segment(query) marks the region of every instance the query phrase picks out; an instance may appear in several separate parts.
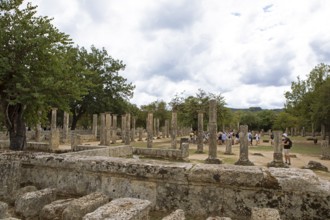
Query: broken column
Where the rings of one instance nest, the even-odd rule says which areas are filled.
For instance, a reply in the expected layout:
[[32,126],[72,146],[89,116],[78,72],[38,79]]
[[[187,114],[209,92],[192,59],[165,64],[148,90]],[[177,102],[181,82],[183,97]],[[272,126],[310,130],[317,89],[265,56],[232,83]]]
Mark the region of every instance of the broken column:
[[122,115],[121,118],[121,135],[122,143],[125,143],[126,129],[126,115]]
[[165,138],[169,138],[169,121],[167,118],[165,121],[165,137],[163,138],[167,137]]
[[132,118],[132,122],[131,137],[131,142],[134,142],[135,140],[136,126],[136,118],[134,115]]
[[105,113],[100,113],[100,122],[101,120],[100,126],[101,124],[100,133],[100,145],[105,145],[105,134],[106,122],[106,118]]
[[148,148],[152,148],[153,138],[153,113],[151,112],[148,113],[147,124],[147,146]]
[[240,143],[240,151],[239,160],[234,164],[237,165],[252,166],[254,165],[250,160],[249,162],[248,153],[248,148],[249,144],[248,137],[248,126],[246,125],[240,125],[239,139]]
[[139,127],[138,130],[138,141],[142,141],[143,132],[143,128],[141,127]]
[[92,129],[92,135],[96,136],[95,137],[95,140],[97,140],[97,130],[98,116],[97,114],[93,114]]
[[197,133],[198,131],[197,138],[197,149],[196,153],[203,153],[203,137],[204,133],[203,128],[203,118],[204,112],[202,111],[198,111],[198,129]]
[[125,145],[129,145],[130,143],[130,136],[131,120],[130,113],[127,113],[126,116],[126,120],[125,135]]
[[61,142],[64,143],[64,144],[69,142],[69,114],[68,112],[64,112],[63,119],[63,131],[62,138]]
[[221,160],[217,158],[217,103],[215,99],[213,99],[209,101],[209,126],[208,124],[209,130],[209,155],[207,159],[206,158],[205,163],[212,164],[221,164],[222,162]]
[[287,167],[283,160],[283,148],[281,142],[282,132],[280,131],[274,131],[274,146],[273,161],[267,164],[268,167]]
[[330,160],[330,148],[328,140],[322,140],[321,142],[320,140],[321,148],[321,159],[326,160]]
[[60,140],[59,129],[58,131],[56,124],[57,126],[57,120],[56,122],[57,116],[57,108],[52,108],[51,126],[50,143],[50,150],[58,149],[60,144]]
[[106,112],[105,115],[105,141],[104,145],[109,146],[110,146],[111,142],[111,114],[108,112]]
[[225,143],[226,147],[225,152],[224,154],[226,155],[230,155],[234,154],[232,152],[232,141],[234,138],[234,136],[230,137],[227,137],[227,140],[226,138]]
[[172,111],[171,128],[171,147],[172,149],[176,149],[177,147],[177,113],[176,111]]
[[115,144],[117,139],[117,116],[118,115],[114,114],[112,116],[112,136],[111,134],[112,138],[112,144]]

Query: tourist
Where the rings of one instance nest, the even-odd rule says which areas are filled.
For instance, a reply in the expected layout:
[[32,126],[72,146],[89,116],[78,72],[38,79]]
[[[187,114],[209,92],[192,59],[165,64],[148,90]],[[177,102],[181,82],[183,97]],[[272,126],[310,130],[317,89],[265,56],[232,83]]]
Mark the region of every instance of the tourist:
[[251,146],[253,145],[253,139],[252,134],[249,130],[248,135],[248,140]]
[[221,137],[222,143],[222,144],[226,144],[225,143],[227,139],[227,133],[225,132],[223,132]]
[[283,136],[283,145],[284,151],[285,163],[289,165],[291,165],[290,152],[290,150],[292,146],[292,142],[289,137],[288,137],[286,133],[285,133],[281,136]]
[[255,135],[256,145],[258,145],[260,141],[260,135],[258,131]]

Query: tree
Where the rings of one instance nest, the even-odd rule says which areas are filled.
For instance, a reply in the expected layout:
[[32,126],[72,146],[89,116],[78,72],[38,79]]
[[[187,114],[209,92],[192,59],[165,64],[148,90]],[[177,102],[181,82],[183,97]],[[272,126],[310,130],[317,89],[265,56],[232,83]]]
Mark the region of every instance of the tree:
[[287,128],[296,127],[298,120],[298,118],[286,112],[280,112],[276,118],[274,124],[273,129],[276,130],[280,130],[285,131],[286,129]]
[[71,57],[84,67],[88,74],[82,76],[81,80],[86,82],[85,84],[88,90],[87,94],[83,96],[81,100],[73,100],[71,103],[71,111],[73,118],[71,128],[73,130],[75,129],[78,121],[84,114],[94,114],[108,111],[114,113],[121,114],[128,110],[127,100],[133,95],[133,89],[136,87],[131,84],[126,82],[128,80],[119,75],[119,70],[124,70],[125,66],[122,61],[116,60],[111,57],[104,48],[98,49],[92,46],[89,53],[85,48],[78,48],[76,55],[76,57]]
[[225,103],[224,98],[219,94],[207,93],[200,88],[195,96],[189,96],[184,98],[182,93],[181,96],[176,95],[170,102],[170,106],[172,106],[172,110],[176,110],[178,113],[178,122],[181,126],[190,127],[195,130],[197,129],[198,117],[198,111],[202,111],[206,113],[204,119],[205,117],[204,123],[206,124],[208,122],[209,102],[212,98],[213,99],[217,100],[217,121],[218,125],[223,124],[224,120],[226,116],[224,108]]
[[307,77],[307,80],[302,80],[301,81],[299,77],[297,82],[292,82],[291,87],[291,91],[285,92],[286,102],[286,111],[299,118],[300,125],[308,127],[313,123],[319,127],[322,123],[326,127],[326,131],[330,134],[330,123],[329,116],[330,112],[329,103],[329,96],[330,92],[329,85],[329,80],[330,66],[325,64],[321,63],[314,68]]
[[77,99],[85,92],[84,88],[80,88],[79,77],[75,72],[70,71],[66,59],[71,49],[71,41],[68,35],[61,32],[51,24],[51,20],[47,17],[36,17],[36,7],[28,3],[25,9],[22,5],[23,0],[9,0],[0,2],[0,89],[1,107],[5,120],[5,124],[10,136],[10,149],[15,150],[20,150],[24,148],[26,141],[26,123],[34,124],[39,121],[38,111],[46,115],[51,107],[57,107],[63,109],[68,109],[69,100]]

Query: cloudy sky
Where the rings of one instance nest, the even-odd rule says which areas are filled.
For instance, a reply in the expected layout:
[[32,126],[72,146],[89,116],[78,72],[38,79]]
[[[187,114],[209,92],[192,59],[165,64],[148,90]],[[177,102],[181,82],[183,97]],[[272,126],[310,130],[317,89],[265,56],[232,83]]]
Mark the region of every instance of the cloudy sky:
[[55,26],[72,37],[75,44],[89,48],[92,44],[99,48],[104,47],[113,58],[121,60],[126,64],[126,70],[119,73],[136,86],[133,97],[130,101],[138,106],[148,104],[156,100],[168,102],[176,95],[196,95],[199,89],[216,94],[220,94],[224,97],[228,107],[243,108],[260,106],[264,109],[282,108],[285,102],[284,92],[290,90],[291,81],[296,81],[298,75],[303,79],[319,63],[330,63],[330,1],[325,0],[189,0],[42,0],[30,0],[34,5],[38,5],[38,14],[53,17]]

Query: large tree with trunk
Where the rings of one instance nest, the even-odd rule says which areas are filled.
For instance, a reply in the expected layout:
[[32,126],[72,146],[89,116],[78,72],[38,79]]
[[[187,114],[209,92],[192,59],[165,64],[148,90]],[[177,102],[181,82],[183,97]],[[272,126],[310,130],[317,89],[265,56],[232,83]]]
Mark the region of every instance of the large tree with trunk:
[[129,105],[128,105],[127,101],[133,94],[133,90],[135,87],[132,83],[128,83],[126,78],[122,77],[119,73],[119,71],[124,70],[125,66],[122,61],[113,59],[104,48],[100,49],[92,46],[88,52],[85,48],[77,48],[78,51],[76,59],[78,62],[86,71],[81,80],[86,82],[85,86],[88,92],[79,100],[73,100],[70,104],[70,108],[72,116],[72,121],[71,128],[73,131],[76,127],[78,120],[82,118],[85,114],[93,114],[105,112],[109,112],[121,114],[128,110]]
[[79,64],[73,71],[72,64],[73,60],[68,58],[75,56],[75,49],[71,47],[71,41],[68,35],[61,32],[51,24],[51,19],[47,17],[36,16],[36,6],[32,6],[29,2],[25,7],[22,0],[0,0],[0,7],[0,104],[0,108],[3,112],[6,127],[9,133],[10,141],[10,149],[15,150],[20,150],[24,148],[26,141],[26,122],[30,125],[36,124],[40,118],[40,113],[46,115],[49,111],[51,107],[56,107],[64,110],[68,110],[70,100],[80,99],[78,98],[87,91],[81,85],[81,74],[83,74],[83,66],[78,72]]

